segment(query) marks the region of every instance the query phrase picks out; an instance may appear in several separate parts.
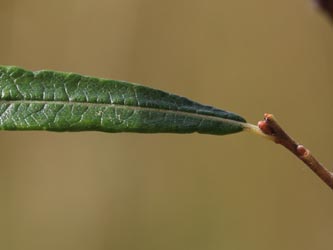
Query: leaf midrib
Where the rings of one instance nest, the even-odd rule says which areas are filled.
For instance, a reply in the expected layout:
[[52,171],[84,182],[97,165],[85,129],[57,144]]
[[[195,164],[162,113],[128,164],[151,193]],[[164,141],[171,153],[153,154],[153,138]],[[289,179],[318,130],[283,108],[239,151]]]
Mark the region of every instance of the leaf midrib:
[[98,106],[99,107],[103,107],[116,108],[127,109],[135,111],[148,111],[173,114],[188,116],[192,117],[197,118],[221,122],[239,126],[246,128],[248,124],[243,122],[225,118],[213,116],[206,114],[201,114],[183,111],[177,110],[171,110],[158,108],[148,107],[133,106],[122,104],[118,104],[96,103],[87,102],[69,101],[54,101],[50,100],[46,101],[32,100],[0,100],[0,105],[3,104],[41,104],[45,105],[49,104],[64,105],[80,105],[88,107]]

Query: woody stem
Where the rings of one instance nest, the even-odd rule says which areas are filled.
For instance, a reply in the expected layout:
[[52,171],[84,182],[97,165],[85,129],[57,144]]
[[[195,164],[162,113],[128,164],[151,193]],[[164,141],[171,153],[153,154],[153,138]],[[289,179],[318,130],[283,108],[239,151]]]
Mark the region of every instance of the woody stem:
[[275,142],[285,147],[300,159],[323,181],[333,190],[333,173],[323,166],[311,153],[311,152],[302,145],[299,144],[286,133],[277,122],[273,115],[269,114],[264,114],[264,120],[259,122],[258,125],[262,132],[272,137]]

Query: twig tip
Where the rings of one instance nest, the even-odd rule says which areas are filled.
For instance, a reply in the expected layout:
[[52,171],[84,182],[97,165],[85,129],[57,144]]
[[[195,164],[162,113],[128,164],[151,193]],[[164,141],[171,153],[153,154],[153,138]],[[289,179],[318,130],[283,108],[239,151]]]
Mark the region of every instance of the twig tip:
[[262,132],[266,134],[271,136],[272,134],[273,136],[273,131],[269,125],[268,123],[268,119],[270,119],[271,115],[269,114],[264,114],[264,120],[258,122],[258,126]]

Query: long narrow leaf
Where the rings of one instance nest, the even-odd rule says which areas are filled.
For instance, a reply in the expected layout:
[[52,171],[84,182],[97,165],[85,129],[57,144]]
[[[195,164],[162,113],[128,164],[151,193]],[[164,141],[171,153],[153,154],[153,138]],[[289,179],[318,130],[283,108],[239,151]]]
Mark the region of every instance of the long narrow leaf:
[[245,120],[238,115],[198,103],[182,97],[136,84],[120,81],[102,79],[70,73],[64,73],[52,71],[42,71],[32,72],[16,67],[0,66],[0,130],[39,130],[62,131],[91,131],[157,133],[163,132],[176,133],[190,133],[195,132],[220,135],[241,132],[244,128]]

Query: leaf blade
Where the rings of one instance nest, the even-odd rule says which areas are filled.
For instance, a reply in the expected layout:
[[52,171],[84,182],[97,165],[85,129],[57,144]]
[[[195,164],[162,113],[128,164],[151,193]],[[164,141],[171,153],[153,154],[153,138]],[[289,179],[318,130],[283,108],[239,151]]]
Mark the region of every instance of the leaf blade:
[[16,67],[0,66],[0,129],[7,130],[39,130],[62,131],[85,131],[92,130],[108,132],[173,133],[190,133],[195,132],[221,135],[239,132],[244,129],[245,119],[236,114],[197,103],[186,98],[143,86],[126,82],[89,77],[76,74],[51,71],[41,71],[33,72]]

